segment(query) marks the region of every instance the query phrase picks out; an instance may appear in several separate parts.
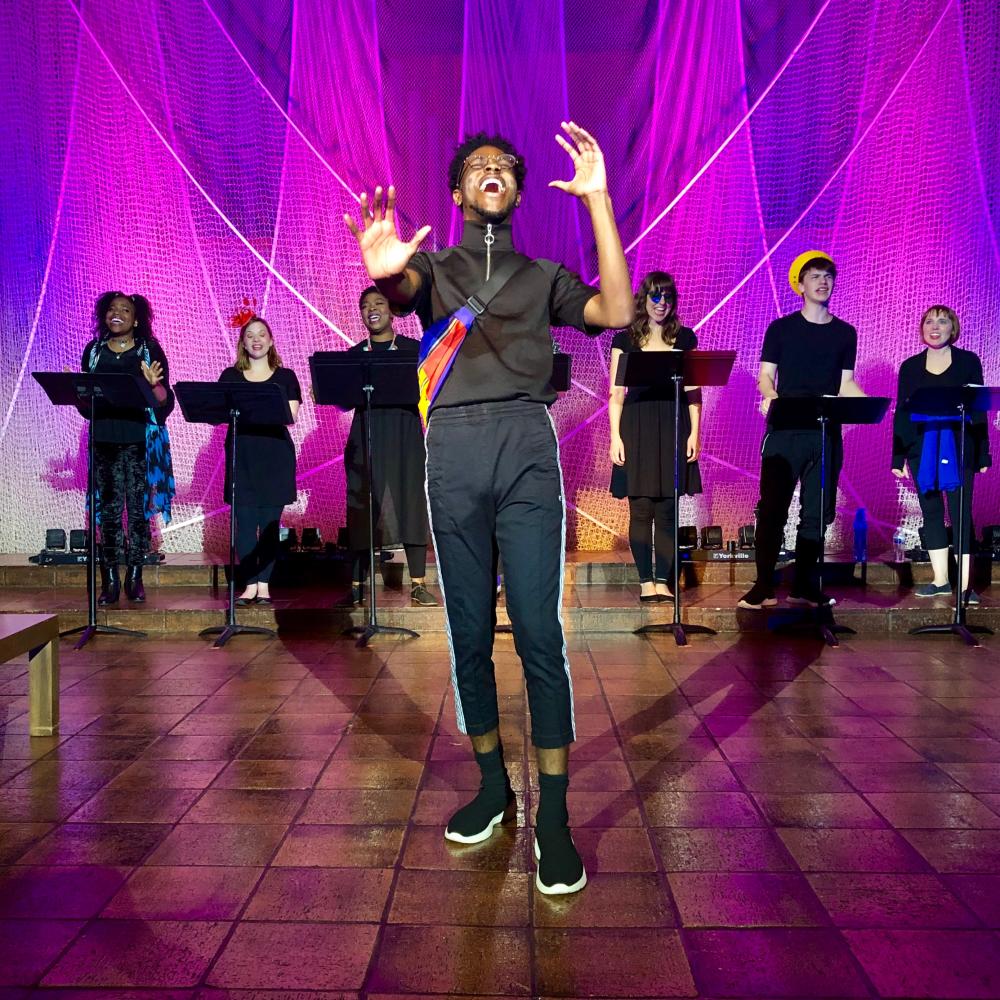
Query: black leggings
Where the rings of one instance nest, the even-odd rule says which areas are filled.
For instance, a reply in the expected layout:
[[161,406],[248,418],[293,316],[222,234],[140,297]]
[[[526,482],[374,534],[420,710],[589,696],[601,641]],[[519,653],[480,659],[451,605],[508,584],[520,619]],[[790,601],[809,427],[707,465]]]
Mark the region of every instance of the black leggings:
[[[426,574],[427,544],[405,544],[404,548],[408,569],[411,579],[423,579]],[[352,566],[352,581],[362,582],[367,579],[369,560],[369,549],[356,550]]]
[[[953,534],[957,537],[959,514],[959,490],[955,489],[946,491],[918,492],[918,498],[923,520],[923,542],[928,550],[948,549],[948,534],[944,518],[944,499],[946,495]],[[974,474],[972,469],[967,469],[965,479],[965,509],[963,513],[963,550],[967,555],[970,551],[973,525],[971,516]]]
[[[632,554],[641,582],[669,582],[672,578],[675,523],[674,497],[649,498],[629,496],[629,542]],[[655,549],[655,577],[653,558]]]
[[235,509],[239,563],[236,580],[238,586],[244,587],[252,584],[269,582],[278,553],[280,521],[283,506],[251,506],[237,505]]
[[[106,565],[117,564],[122,556],[126,555],[128,566],[141,566],[149,547],[150,533],[144,510],[144,501],[146,485],[146,443],[132,444],[95,443],[95,481],[99,496],[100,530],[103,557]],[[127,513],[127,553],[123,548],[122,515]]]

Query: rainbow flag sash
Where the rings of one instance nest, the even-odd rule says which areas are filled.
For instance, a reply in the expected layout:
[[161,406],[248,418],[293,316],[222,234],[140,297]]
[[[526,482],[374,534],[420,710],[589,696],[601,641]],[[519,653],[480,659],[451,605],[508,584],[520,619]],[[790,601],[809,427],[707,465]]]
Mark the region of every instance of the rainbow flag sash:
[[430,406],[438,394],[453,365],[458,352],[469,330],[475,321],[476,315],[468,305],[464,305],[450,316],[440,320],[425,331],[421,340],[418,357],[418,380],[419,394],[418,409],[423,427],[426,431]]

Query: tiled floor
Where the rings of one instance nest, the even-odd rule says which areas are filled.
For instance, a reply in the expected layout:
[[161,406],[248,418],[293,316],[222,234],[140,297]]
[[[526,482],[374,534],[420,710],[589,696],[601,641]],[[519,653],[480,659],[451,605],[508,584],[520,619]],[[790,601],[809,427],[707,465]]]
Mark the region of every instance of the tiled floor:
[[190,637],[95,641],[79,654],[63,648],[62,736],[28,739],[23,660],[0,668],[0,995],[167,997],[291,996],[344,997],[409,995],[611,997],[1000,997],[1000,646],[968,649],[953,639],[855,638],[832,650],[810,640],[747,634],[698,639],[679,650],[670,638],[576,633],[570,639],[578,729],[569,808],[592,881],[581,895],[556,901],[535,894],[529,832],[536,795],[519,668],[508,636],[496,643],[503,729],[521,809],[517,822],[480,847],[456,848],[442,840],[442,823],[478,782],[464,740],[456,732],[443,636],[377,644],[363,651],[342,640],[237,638],[219,652]]

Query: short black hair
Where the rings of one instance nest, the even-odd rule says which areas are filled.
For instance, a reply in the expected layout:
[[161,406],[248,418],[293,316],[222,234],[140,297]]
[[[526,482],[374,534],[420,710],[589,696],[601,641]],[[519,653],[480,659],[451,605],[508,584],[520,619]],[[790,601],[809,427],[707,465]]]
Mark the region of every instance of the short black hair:
[[523,192],[526,168],[523,158],[510,140],[503,136],[480,132],[468,136],[456,147],[448,169],[449,190],[452,191],[459,187],[460,180],[465,161],[475,149],[485,146],[491,146],[514,156],[517,160],[513,171],[518,190]]
[[826,257],[817,257],[809,259],[799,270],[798,279],[800,283],[806,273],[811,270],[816,270],[829,272],[836,280],[837,274],[837,269],[835,263],[830,259]]
[[363,305],[364,299],[370,294],[374,293],[386,298],[386,297],[376,285],[370,285],[363,290],[359,296],[358,305],[359,310]]

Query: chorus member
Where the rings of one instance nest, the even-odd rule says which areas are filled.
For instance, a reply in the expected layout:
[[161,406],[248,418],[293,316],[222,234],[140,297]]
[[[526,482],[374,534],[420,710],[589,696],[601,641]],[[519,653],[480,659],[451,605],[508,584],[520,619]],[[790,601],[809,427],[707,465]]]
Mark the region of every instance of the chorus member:
[[[623,355],[638,352],[688,351],[697,348],[695,332],[681,324],[677,314],[677,291],[673,276],[660,270],[647,273],[635,295],[636,317],[630,327],[617,333],[612,343],[609,383],[610,458],[613,465],[610,490],[614,497],[629,499],[629,543],[640,581],[640,601],[655,602],[673,597],[668,585],[673,575],[673,555],[677,513],[674,508],[675,403],[672,385],[626,388],[616,385],[616,375]],[[680,431],[678,439],[684,452],[679,471],[679,495],[691,495],[701,493],[701,479],[697,460],[699,452],[701,405],[698,389],[686,390],[680,409]]]
[[[100,528],[100,563],[102,586],[97,603],[103,605],[116,604],[120,597],[119,561],[124,557],[127,567],[125,590],[130,601],[144,602],[143,564],[150,547],[150,521],[158,512],[169,524],[171,503],[175,491],[165,419],[174,405],[170,388],[167,357],[152,331],[153,311],[145,296],[109,290],[96,299],[94,317],[94,338],[85,346],[81,364],[82,371],[101,374],[124,373],[143,379],[151,389],[153,405],[143,409],[118,408],[98,399],[93,424],[97,518]],[[126,527],[123,535],[123,513]]]
[[[572,326],[591,335],[632,322],[633,306],[630,281],[610,201],[602,152],[592,136],[574,123],[562,123],[566,135],[556,139],[574,162],[574,178],[549,184],[579,198],[590,217],[597,247],[600,291],[555,262],[524,257],[515,248],[511,220],[522,198],[526,164],[507,138],[482,133],[467,137],[457,148],[447,173],[451,198],[464,217],[461,243],[437,252],[416,252],[431,227],[424,226],[406,243],[397,236],[394,214],[395,192],[390,187],[384,213],[380,188],[372,202],[362,195],[362,228],[348,217],[369,274],[397,312],[416,310],[425,329],[421,366],[427,414],[427,481],[431,525],[448,622],[458,724],[469,735],[482,778],[478,794],[449,819],[444,836],[452,842],[473,843],[487,839],[517,809],[499,742],[497,692],[492,654],[495,594],[494,538],[503,561],[507,606],[526,679],[533,742],[537,753],[540,795],[535,824],[536,887],[544,894],[571,893],[584,887],[587,876],[569,830],[567,805],[569,746],[574,736],[571,680],[561,620],[565,511],[556,432],[547,409],[557,396],[551,387],[553,326]],[[480,316],[467,300],[482,289],[496,269],[504,276],[513,257],[518,268]],[[443,374],[427,363],[450,357],[454,364]],[[455,340],[437,340],[441,332],[458,332]],[[457,352],[431,350],[444,344]]]
[[[903,361],[899,372],[893,430],[892,474],[901,479],[914,476],[923,522],[923,537],[934,574],[933,582],[916,589],[915,595],[923,598],[951,594],[948,573],[948,535],[945,523],[944,509],[946,498],[952,526],[956,533],[959,520],[959,460],[958,421],[911,413],[904,404],[919,389],[927,387],[954,387],[983,384],[982,362],[974,352],[956,347],[961,325],[955,311],[944,305],[932,305],[924,314],[921,320],[922,351]],[[972,504],[974,473],[985,473],[991,465],[986,414],[976,412],[962,427],[965,451],[963,529],[963,559],[960,584],[967,604],[978,605],[981,599],[970,587],[970,556],[972,536]]]
[[[231,431],[226,436],[226,473],[224,490],[225,500],[233,505],[236,524],[238,565],[237,584],[244,588],[236,602],[239,606],[272,604],[269,585],[278,552],[281,515],[284,507],[297,499],[295,446],[285,424],[261,425],[241,422],[238,428],[236,455],[236,494],[233,498]],[[244,321],[240,330],[234,365],[221,372],[219,382],[269,383],[283,388],[294,422],[302,402],[300,386],[294,371],[284,366],[276,348],[272,331],[268,323],[258,315]]]
[[[437,601],[426,585],[427,544],[429,533],[425,487],[425,447],[417,406],[381,405],[374,400],[371,413],[373,462],[372,493],[374,498],[373,519],[376,526],[376,546],[403,544],[411,582],[410,601],[419,606],[435,606]],[[354,414],[345,448],[345,475],[347,486],[347,523],[349,546],[354,552],[350,603],[357,604],[363,601],[363,586],[369,563],[368,489],[363,409],[358,408]],[[396,353],[397,357],[417,363],[419,341],[396,333],[388,300],[377,287],[371,286],[362,292],[359,302],[361,319],[368,336],[348,350],[353,353]]]
[[818,512],[821,481],[821,440],[816,430],[775,428],[769,410],[772,399],[781,397],[864,396],[854,376],[857,348],[856,328],[831,314],[830,303],[837,277],[837,268],[830,255],[812,250],[795,259],[789,273],[790,284],[802,298],[802,308],[771,323],[765,334],[758,378],[762,413],[768,416],[768,426],[761,449],[760,498],[757,510],[756,539],[756,583],[738,602],[739,607],[755,609],[776,604],[774,574],[790,505],[797,482],[800,486],[801,507],[796,541],[794,576],[788,603],[813,607],[833,605],[833,599],[819,591],[814,578],[826,526],[834,521],[838,480],[843,463],[843,445],[840,427],[830,427],[826,444],[827,476],[823,516]]

